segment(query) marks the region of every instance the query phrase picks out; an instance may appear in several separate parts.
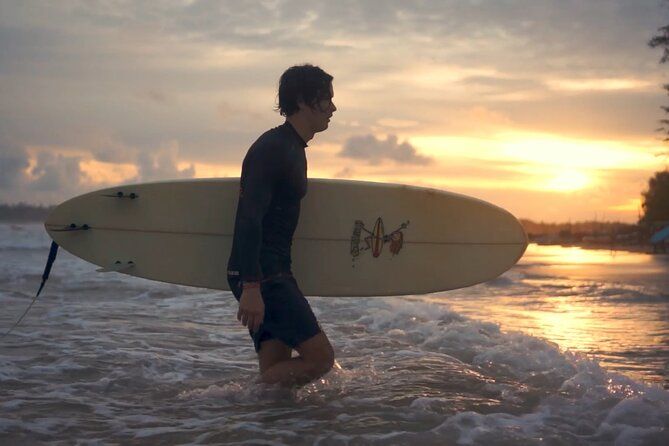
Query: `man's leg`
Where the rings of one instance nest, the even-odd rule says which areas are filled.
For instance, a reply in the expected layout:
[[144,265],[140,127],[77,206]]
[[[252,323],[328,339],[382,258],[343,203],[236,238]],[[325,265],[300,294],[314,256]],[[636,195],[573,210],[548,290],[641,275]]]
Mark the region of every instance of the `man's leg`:
[[259,365],[261,375],[269,368],[278,363],[289,360],[291,357],[292,350],[288,345],[277,339],[270,339],[261,342],[260,349],[258,353]]
[[[305,384],[322,376],[330,370],[334,363],[334,352],[330,343],[326,335],[322,331],[311,338],[303,342],[296,347],[299,357],[292,358],[275,363],[267,368],[263,372],[261,364],[261,381],[268,384],[280,384],[286,386]],[[271,341],[265,341],[262,345],[259,354],[260,355],[266,343]]]

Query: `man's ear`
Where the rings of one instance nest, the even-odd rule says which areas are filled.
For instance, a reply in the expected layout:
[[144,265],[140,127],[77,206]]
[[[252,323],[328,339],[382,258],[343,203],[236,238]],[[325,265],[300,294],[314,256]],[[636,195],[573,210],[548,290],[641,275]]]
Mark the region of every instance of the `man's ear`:
[[298,96],[296,102],[299,110],[309,110],[313,111],[318,109],[318,106],[316,102],[312,105],[308,105],[304,100],[302,96]]
[[298,96],[296,102],[299,110],[302,110],[308,108],[308,107],[303,98],[303,96]]

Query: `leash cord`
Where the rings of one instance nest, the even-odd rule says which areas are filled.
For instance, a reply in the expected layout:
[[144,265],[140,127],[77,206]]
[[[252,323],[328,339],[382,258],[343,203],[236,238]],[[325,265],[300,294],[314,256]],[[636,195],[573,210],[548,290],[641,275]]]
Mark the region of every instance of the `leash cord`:
[[51,269],[56,257],[58,249],[58,245],[54,240],[51,245],[50,250],[44,272],[43,272],[41,284],[37,293],[27,308],[21,316],[8,331],[1,335],[0,338],[1,339],[10,334],[21,322],[35,303],[43,288],[45,284],[48,279]]

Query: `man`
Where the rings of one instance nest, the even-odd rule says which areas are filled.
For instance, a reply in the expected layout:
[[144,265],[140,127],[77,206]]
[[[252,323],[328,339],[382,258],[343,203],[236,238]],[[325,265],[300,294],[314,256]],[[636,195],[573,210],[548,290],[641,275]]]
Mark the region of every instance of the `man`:
[[[259,359],[260,381],[268,384],[297,385],[309,382],[327,373],[334,365],[334,354],[331,344],[319,325],[307,301],[299,289],[291,271],[291,248],[293,234],[299,220],[300,202],[307,192],[307,167],[305,148],[316,133],[326,130],[330,119],[336,108],[333,102],[332,77],[317,66],[307,65],[289,67],[280,78],[278,96],[278,112],[287,119],[283,124],[264,133],[250,148],[243,162],[239,197],[232,250],[228,265],[228,281],[232,291],[239,302],[238,320],[249,329]],[[293,348],[300,356],[291,358]]]

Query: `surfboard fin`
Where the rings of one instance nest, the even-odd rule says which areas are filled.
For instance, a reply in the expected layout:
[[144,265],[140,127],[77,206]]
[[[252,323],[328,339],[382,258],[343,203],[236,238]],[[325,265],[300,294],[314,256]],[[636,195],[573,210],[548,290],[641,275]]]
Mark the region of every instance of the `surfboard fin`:
[[91,229],[89,225],[88,224],[84,224],[80,226],[78,226],[74,223],[70,223],[72,224],[65,226],[61,228],[55,228],[57,229],[52,228],[51,231],[56,232],[65,232],[76,231],[87,230]]
[[95,271],[99,272],[123,272],[135,266],[134,261],[122,262],[118,260],[109,266],[100,268]]
[[139,195],[134,192],[132,192],[127,194],[121,191],[116,192],[118,193],[112,194],[100,194],[105,197],[118,198],[128,198],[133,200],[139,197]]

